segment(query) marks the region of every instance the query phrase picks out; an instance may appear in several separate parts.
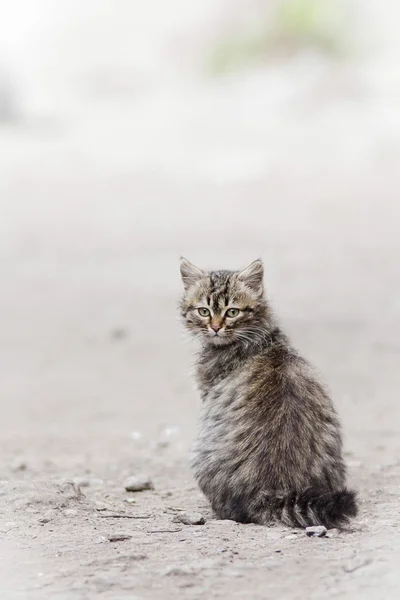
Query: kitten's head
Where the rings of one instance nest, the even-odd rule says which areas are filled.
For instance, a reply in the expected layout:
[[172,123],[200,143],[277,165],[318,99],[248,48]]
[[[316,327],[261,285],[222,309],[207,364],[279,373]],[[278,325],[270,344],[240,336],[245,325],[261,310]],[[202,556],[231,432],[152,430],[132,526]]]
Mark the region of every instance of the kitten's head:
[[188,330],[208,343],[216,345],[224,345],[240,342],[254,342],[260,341],[262,325],[266,322],[268,310],[264,296],[263,281],[263,265],[261,260],[256,260],[245,269],[241,271],[229,271],[225,270],[206,272],[196,267],[187,260],[182,257],[180,267],[184,289],[184,293],[181,303],[181,309],[185,324]]

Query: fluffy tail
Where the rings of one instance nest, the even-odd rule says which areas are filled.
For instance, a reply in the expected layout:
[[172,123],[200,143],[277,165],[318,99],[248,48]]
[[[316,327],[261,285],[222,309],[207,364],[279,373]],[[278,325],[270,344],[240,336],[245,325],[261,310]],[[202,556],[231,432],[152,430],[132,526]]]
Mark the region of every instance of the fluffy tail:
[[323,525],[328,528],[339,527],[347,523],[351,517],[355,517],[357,513],[356,493],[352,490],[344,489],[335,492],[319,490],[314,488],[310,488],[300,493],[292,492],[285,497],[277,500],[276,513],[279,519],[287,525],[297,527],[304,527],[318,525]]

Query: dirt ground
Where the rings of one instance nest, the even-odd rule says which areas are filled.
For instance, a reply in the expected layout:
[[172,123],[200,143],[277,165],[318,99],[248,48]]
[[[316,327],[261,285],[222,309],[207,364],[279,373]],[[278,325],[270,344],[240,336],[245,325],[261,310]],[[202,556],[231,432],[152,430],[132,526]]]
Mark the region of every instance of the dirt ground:
[[[105,10],[90,52],[83,49],[97,1],[86,3],[87,19],[79,23],[73,44],[62,46],[69,32],[48,27],[50,42],[42,41],[40,60],[21,45],[21,56],[29,56],[26,69],[47,103],[59,110],[23,110],[13,123],[0,125],[0,323],[0,600],[182,600],[248,598],[252,600],[341,599],[393,600],[399,596],[400,522],[400,330],[399,227],[400,141],[398,60],[335,66],[313,56],[216,82],[196,82],[184,73],[179,81],[159,39],[164,16],[160,15],[150,43],[146,31],[138,36],[138,51],[127,55],[124,44],[110,43],[120,70],[107,72],[108,51],[102,42],[108,21]],[[184,337],[176,314],[180,288],[178,261],[181,254],[203,267],[240,268],[261,255],[265,263],[268,295],[292,341],[320,370],[330,388],[343,422],[349,484],[359,491],[360,513],[347,529],[328,538],[308,538],[303,531],[279,526],[268,528],[214,520],[188,469],[187,457],[195,432],[199,403],[190,374],[195,346]],[[125,477],[142,473],[152,478],[154,490],[132,493],[124,491]],[[174,519],[181,510],[195,510],[205,515],[205,525],[187,526]],[[113,11],[112,35],[132,36],[122,12]],[[142,52],[146,54],[150,74],[133,68]],[[195,22],[183,42],[201,27]],[[153,74],[153,54],[160,58]],[[197,1],[199,15],[206,4]]]
[[[1,297],[1,486],[1,598],[5,600],[53,600],[206,598],[397,598],[399,586],[400,526],[399,346],[398,271],[399,238],[395,221],[398,172],[390,167],[352,175],[340,181],[332,170],[310,180],[304,169],[289,180],[279,172],[265,181],[234,186],[210,185],[195,189],[182,222],[190,187],[127,176],[101,178],[97,173],[71,177],[68,171],[48,177],[26,165],[6,182],[8,224],[2,241],[9,244],[2,256],[3,287]],[[331,388],[343,421],[350,482],[360,494],[360,514],[348,529],[328,539],[310,539],[301,531],[215,521],[188,470],[187,455],[195,430],[198,402],[189,374],[194,347],[182,339],[175,308],[179,296],[178,257],[180,251],[204,266],[237,267],[259,255],[265,258],[268,287],[273,303],[296,344],[318,365]],[[152,202],[160,189],[171,201],[165,223],[143,233],[143,220],[149,218]],[[133,494],[124,491],[124,477],[144,472],[152,478],[156,489]],[[180,509],[194,509],[206,516],[206,525],[188,526],[173,522]],[[189,211],[202,203],[207,208],[218,206],[204,240],[204,228]],[[228,230],[219,241],[218,232],[227,210],[231,210]],[[78,211],[73,200],[77,190],[86,190],[87,198]],[[129,214],[129,200],[140,189],[141,201]],[[112,214],[105,214],[110,196],[116,199]],[[123,541],[108,541],[115,533],[131,536]],[[27,193],[36,199],[34,205],[26,201]],[[131,214],[129,228],[123,221]]]

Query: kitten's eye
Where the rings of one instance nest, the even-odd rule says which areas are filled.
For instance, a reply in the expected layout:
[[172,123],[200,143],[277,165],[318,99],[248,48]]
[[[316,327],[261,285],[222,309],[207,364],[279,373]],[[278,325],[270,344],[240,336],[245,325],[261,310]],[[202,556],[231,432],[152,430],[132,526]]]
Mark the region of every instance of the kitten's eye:
[[226,314],[227,317],[233,318],[239,315],[240,311],[239,309],[235,308],[231,308],[227,310],[225,314]]
[[210,314],[210,312],[208,308],[203,307],[198,309],[199,314],[203,317],[208,317]]

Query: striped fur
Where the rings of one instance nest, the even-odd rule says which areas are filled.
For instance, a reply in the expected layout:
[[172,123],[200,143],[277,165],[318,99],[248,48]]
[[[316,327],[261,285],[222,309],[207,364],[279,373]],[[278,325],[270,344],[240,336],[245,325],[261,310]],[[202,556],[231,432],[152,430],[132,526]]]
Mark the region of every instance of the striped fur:
[[345,488],[345,468],[342,457],[342,443],[339,421],[329,396],[308,363],[298,354],[278,325],[265,297],[263,286],[263,265],[257,260],[242,272],[218,271],[204,272],[182,258],[181,272],[185,290],[181,303],[181,313],[188,330],[203,343],[197,362],[197,380],[203,401],[199,431],[193,450],[191,462],[195,477],[219,518],[263,524],[269,524],[277,519],[288,525],[303,527],[311,525],[340,526],[357,513],[355,493]]

